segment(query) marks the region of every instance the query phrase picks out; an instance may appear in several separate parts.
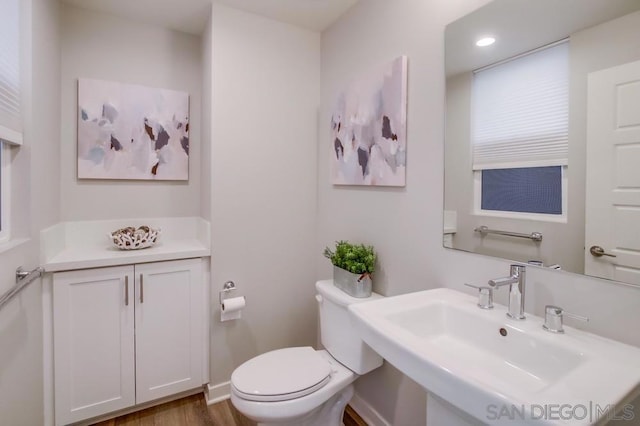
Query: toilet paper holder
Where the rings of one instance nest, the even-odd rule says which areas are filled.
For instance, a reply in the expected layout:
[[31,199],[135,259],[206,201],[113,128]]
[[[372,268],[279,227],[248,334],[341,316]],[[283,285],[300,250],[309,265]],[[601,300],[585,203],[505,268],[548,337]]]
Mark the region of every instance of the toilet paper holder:
[[219,301],[220,305],[223,305],[226,296],[231,292],[237,289],[235,283],[232,281],[226,281],[223,286],[223,290],[219,292]]

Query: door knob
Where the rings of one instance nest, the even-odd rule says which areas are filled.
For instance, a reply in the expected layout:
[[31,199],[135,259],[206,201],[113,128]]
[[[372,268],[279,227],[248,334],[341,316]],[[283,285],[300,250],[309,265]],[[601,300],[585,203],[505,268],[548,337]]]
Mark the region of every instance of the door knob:
[[606,253],[604,249],[602,247],[594,245],[595,246],[590,247],[590,253],[595,257],[600,257],[605,256],[612,257],[616,257],[618,256],[608,253]]

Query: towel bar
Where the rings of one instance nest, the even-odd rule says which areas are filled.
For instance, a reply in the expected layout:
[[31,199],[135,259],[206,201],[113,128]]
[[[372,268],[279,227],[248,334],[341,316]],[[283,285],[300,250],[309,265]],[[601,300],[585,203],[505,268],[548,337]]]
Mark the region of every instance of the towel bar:
[[486,226],[481,226],[474,229],[474,231],[479,233],[483,235],[490,234],[509,236],[513,237],[530,239],[537,242],[541,242],[543,238],[542,233],[538,232],[533,232],[530,234],[511,232],[508,231],[494,230],[491,229]]
[[16,284],[10,289],[1,296],[0,297],[0,309],[11,300],[23,289],[29,284],[42,275],[44,271],[43,267],[39,267],[29,272],[25,272],[19,267],[16,271]]

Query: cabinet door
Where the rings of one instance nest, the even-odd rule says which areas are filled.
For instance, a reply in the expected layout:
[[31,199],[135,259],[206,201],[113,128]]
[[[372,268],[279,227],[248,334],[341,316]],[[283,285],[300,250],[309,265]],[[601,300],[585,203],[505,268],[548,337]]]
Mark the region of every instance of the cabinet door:
[[135,265],[136,287],[136,305],[135,314],[136,336],[136,403],[143,403],[183,391],[190,390],[202,385],[202,328],[204,319],[202,309],[202,267],[200,259],[185,260]]
[[67,424],[135,405],[134,316],[134,268],[129,266],[55,273],[53,277],[53,311],[55,390],[55,418],[58,425]]

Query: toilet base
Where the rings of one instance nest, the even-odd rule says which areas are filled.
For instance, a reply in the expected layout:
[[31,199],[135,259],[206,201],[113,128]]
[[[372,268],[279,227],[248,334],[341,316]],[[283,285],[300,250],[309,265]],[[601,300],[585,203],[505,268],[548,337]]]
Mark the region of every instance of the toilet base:
[[301,417],[283,422],[258,423],[258,426],[342,426],[344,410],[346,406],[353,396],[354,392],[354,386],[350,384],[320,406],[309,413]]

